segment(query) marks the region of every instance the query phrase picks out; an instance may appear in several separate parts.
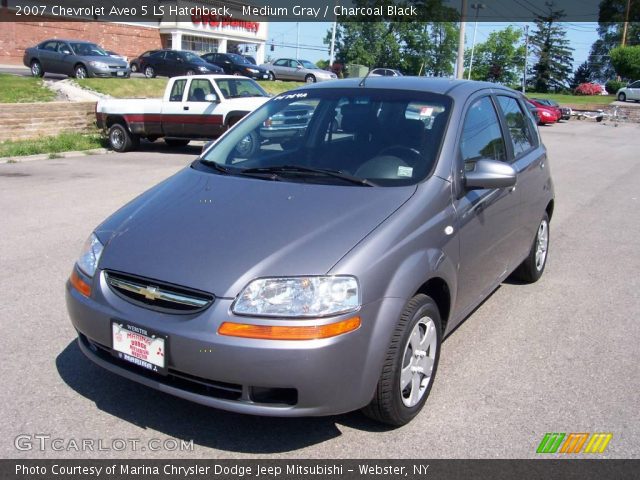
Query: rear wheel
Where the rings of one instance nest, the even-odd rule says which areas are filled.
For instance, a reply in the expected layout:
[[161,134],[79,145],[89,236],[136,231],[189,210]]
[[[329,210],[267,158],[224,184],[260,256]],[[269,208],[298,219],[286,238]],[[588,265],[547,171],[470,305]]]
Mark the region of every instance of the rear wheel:
[[404,425],[413,419],[422,409],[430,392],[437,369],[442,338],[440,314],[436,304],[431,298],[423,294],[418,294],[407,303],[395,328],[374,396],[370,404],[362,410],[369,417],[380,422],[396,426]]
[[133,63],[130,66],[131,72],[133,73],[137,73],[139,69],[138,68],[137,64]]
[[541,277],[544,271],[548,254],[550,234],[549,225],[549,218],[546,212],[539,224],[533,244],[527,257],[517,269],[514,273],[515,277],[527,283],[534,283]]
[[193,76],[195,73],[195,71],[193,70],[187,70],[186,73],[187,76]]
[[109,142],[113,150],[119,152],[126,152],[137,148],[139,144],[139,136],[130,133],[128,129],[123,124],[117,123],[111,126],[108,133]]
[[190,140],[186,139],[179,139],[165,138],[164,140],[167,145],[171,147],[182,147],[187,146],[190,142]]
[[39,61],[35,60],[31,62],[31,67],[30,65],[32,76],[37,77],[42,77],[44,76],[44,72],[41,65]]
[[622,92],[618,94],[618,100],[622,102],[625,102],[626,100],[626,94],[623,92]]

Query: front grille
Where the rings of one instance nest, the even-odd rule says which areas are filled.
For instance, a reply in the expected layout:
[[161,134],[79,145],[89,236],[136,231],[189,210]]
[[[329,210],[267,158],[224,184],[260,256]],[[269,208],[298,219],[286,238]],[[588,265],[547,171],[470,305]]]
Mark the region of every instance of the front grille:
[[155,280],[114,271],[105,271],[105,279],[111,290],[120,297],[139,306],[169,313],[194,313],[204,310],[212,304],[215,297],[208,293]]

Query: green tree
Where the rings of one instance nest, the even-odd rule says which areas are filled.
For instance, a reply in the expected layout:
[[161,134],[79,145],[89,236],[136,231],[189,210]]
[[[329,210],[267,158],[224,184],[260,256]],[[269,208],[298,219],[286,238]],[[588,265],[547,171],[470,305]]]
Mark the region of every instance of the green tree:
[[575,88],[579,85],[583,83],[588,83],[594,81],[594,72],[587,60],[578,67],[574,73],[574,76],[571,82],[571,88]]
[[549,9],[548,15],[539,17],[535,20],[536,28],[531,38],[531,48],[534,55],[537,59],[530,71],[530,81],[536,91],[541,92],[566,88],[569,82],[569,78],[572,72],[572,49],[569,45],[569,41],[566,37],[566,30],[556,22],[565,15],[562,11],[552,11],[553,4],[547,4]]
[[624,79],[633,80],[640,78],[640,45],[636,46],[626,47],[619,47],[615,48],[610,51],[611,62],[617,74]]
[[[517,83],[521,75],[524,62],[525,48],[521,41],[522,35],[521,29],[510,26],[503,30],[491,32],[486,42],[476,44],[471,73],[471,79],[480,80],[511,85]],[[469,70],[471,48],[465,51],[465,70]]]
[[[605,81],[616,77],[615,69],[611,62],[610,53],[612,49],[621,45],[626,10],[627,0],[602,0],[600,4],[598,33],[599,37],[592,45],[589,57],[589,64],[593,71],[594,79]],[[626,38],[626,46],[640,45],[640,22],[629,21]],[[631,1],[630,20],[640,18],[640,2]]]

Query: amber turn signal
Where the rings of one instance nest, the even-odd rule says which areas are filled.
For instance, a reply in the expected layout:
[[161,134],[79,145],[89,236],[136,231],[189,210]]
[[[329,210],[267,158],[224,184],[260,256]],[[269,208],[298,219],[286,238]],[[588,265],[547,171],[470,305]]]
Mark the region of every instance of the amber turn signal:
[[229,322],[224,322],[220,327],[218,331],[219,335],[258,339],[283,340],[308,340],[329,338],[350,332],[360,327],[361,323],[360,317],[353,317],[332,324],[311,326],[271,326],[244,324]]
[[83,296],[89,297],[91,294],[91,286],[82,279],[78,274],[75,268],[74,268],[70,277],[70,281],[74,288],[80,292]]

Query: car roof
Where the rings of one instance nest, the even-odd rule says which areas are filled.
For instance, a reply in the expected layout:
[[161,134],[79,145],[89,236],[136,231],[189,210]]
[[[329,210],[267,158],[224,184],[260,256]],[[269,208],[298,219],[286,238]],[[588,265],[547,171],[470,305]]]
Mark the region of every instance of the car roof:
[[188,76],[190,75],[176,76],[172,77],[172,80],[179,79],[202,79],[204,78],[212,80],[223,79],[246,80],[252,80],[251,78],[233,75],[217,74],[209,74],[207,75],[195,75]]
[[406,90],[427,91],[438,94],[448,95],[454,97],[466,97],[477,91],[488,89],[499,90],[512,93],[519,93],[514,90],[493,83],[467,80],[459,80],[446,78],[405,76],[399,77],[377,77],[367,77],[362,87],[359,85],[363,82],[363,78],[351,78],[328,82],[317,83],[301,88],[318,89],[349,88],[377,88],[399,90]]
[[98,45],[96,44],[98,43],[85,40],[72,39],[58,38],[50,38],[52,39],[48,39],[41,42],[39,43],[45,43],[51,41],[71,42],[76,43],[80,43]]

